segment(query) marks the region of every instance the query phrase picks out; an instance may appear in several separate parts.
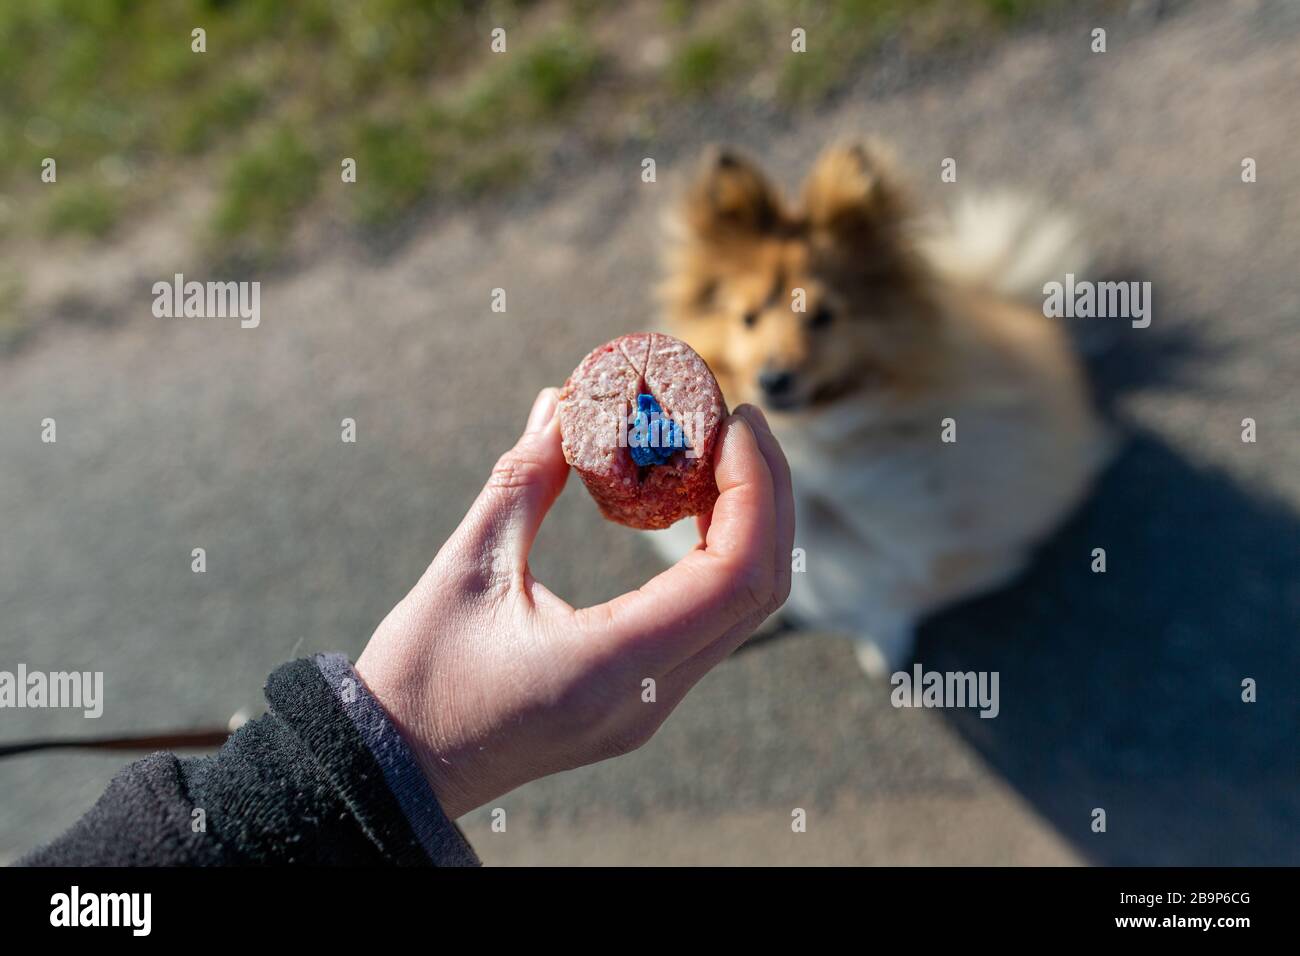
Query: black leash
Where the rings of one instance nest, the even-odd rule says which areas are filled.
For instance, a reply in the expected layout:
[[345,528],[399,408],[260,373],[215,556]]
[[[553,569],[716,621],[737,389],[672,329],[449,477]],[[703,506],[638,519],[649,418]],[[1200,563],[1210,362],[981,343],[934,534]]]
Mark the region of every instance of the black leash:
[[151,752],[158,750],[219,748],[229,738],[231,730],[213,728],[148,735],[93,738],[47,738],[0,745],[0,759],[25,753],[61,749],[72,749]]

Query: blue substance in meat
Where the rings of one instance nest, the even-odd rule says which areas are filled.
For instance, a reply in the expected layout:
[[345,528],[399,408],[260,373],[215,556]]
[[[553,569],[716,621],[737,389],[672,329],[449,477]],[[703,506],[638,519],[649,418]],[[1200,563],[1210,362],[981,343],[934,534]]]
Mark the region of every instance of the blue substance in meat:
[[681,426],[663,414],[661,407],[651,394],[638,394],[637,410],[628,433],[628,444],[633,461],[640,467],[666,464],[676,450],[689,447]]

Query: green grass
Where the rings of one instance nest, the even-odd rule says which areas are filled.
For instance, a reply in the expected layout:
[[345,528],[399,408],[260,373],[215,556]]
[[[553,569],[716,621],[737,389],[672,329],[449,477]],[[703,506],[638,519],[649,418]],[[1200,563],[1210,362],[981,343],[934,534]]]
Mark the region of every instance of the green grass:
[[732,44],[726,39],[716,36],[702,36],[686,41],[670,61],[669,68],[670,83],[674,92],[684,95],[695,95],[715,90],[736,63]]
[[[0,190],[34,194],[29,185],[45,155],[59,161],[59,183],[30,200],[45,208],[37,217],[49,233],[106,236],[125,209],[95,178],[93,167],[103,156],[116,156],[145,176],[154,169],[191,168],[197,158],[215,157],[220,193],[210,225],[213,236],[271,247],[315,197],[324,154],[350,155],[374,144],[348,142],[373,102],[392,98],[413,106],[427,101],[426,86],[439,71],[472,60],[467,47],[478,31],[473,0],[294,0],[172,0],[144,3],[133,0],[30,0],[0,4],[0,136],[8,155],[0,170]],[[376,161],[371,183],[395,173],[380,206],[410,195],[409,168],[391,161],[391,154]],[[276,129],[311,123],[314,145]],[[207,31],[206,54],[191,51],[191,30],[199,25]],[[507,15],[518,4],[506,2],[497,7]],[[277,145],[289,150],[275,162]],[[542,74],[539,83],[557,82]]]
[[[4,243],[35,225],[47,235],[108,236],[150,197],[152,182],[212,177],[217,192],[206,234],[217,244],[270,257],[314,206],[335,207],[367,227],[395,221],[429,198],[499,192],[525,180],[549,144],[578,129],[608,143],[636,116],[652,123],[684,98],[712,94],[758,74],[770,74],[776,94],[791,104],[812,103],[848,83],[884,38],[922,22],[963,38],[989,24],[1007,24],[1058,0],[730,0],[701,5],[678,0],[631,0],[651,6],[650,20],[671,46],[665,65],[630,82],[632,38],[597,28],[627,5],[610,0],[364,0],[27,0],[0,4],[0,137],[7,159],[0,167],[0,191],[14,197]],[[59,161],[59,183],[39,186],[40,161],[50,155]],[[490,53],[488,32],[496,24],[508,28],[508,54]],[[342,157],[357,158],[358,182],[343,185],[337,176]],[[790,27],[807,29],[810,53],[789,52]],[[192,52],[190,30],[207,30],[207,53]]]
[[549,118],[558,115],[575,101],[585,85],[595,74],[599,58],[584,36],[576,31],[568,31],[547,38],[526,52],[514,71],[528,115],[534,118]]
[[487,69],[465,92],[461,99],[447,104],[449,114],[456,117],[466,131],[479,135],[497,130],[509,123],[553,119],[563,114],[595,76],[599,63],[599,56],[583,33],[572,28],[545,35],[518,53],[491,54]]
[[661,9],[660,14],[666,23],[672,26],[681,27],[687,24],[691,20],[692,0],[661,0]]
[[256,116],[267,100],[267,92],[257,84],[243,80],[232,80],[197,95],[191,111],[182,118],[166,141],[166,146],[171,150],[190,155],[200,153],[216,144],[221,138],[236,134]]
[[397,219],[407,209],[422,198],[431,186],[435,167],[432,153],[426,141],[417,131],[404,124],[365,121],[358,125],[349,138],[355,146],[353,158],[357,160],[357,182],[343,187],[355,194],[354,212],[358,219],[367,224],[373,225]]
[[98,238],[106,237],[112,230],[120,214],[120,205],[110,190],[94,181],[68,182],[61,179],[57,182],[45,185],[52,193],[52,198],[48,203],[45,222],[47,233],[51,235],[76,234]]
[[599,70],[600,58],[583,35],[569,28],[542,35],[516,52],[491,56],[470,84],[447,91],[410,114],[383,121],[366,120],[352,127],[340,141],[340,149],[352,148],[358,163],[358,181],[354,186],[353,215],[365,225],[378,226],[397,220],[424,197],[440,195],[478,196],[518,184],[525,179],[530,166],[526,152],[516,140],[525,139],[529,130],[555,121],[580,100]]
[[216,239],[236,243],[241,253],[260,258],[274,255],[294,224],[297,215],[317,193],[322,172],[321,160],[295,131],[286,126],[277,128],[234,159],[224,173],[221,196],[212,223]]
[[1044,0],[983,0],[984,6],[991,12],[1007,21],[1016,21],[1036,12],[1046,5]]
[[[789,53],[778,80],[778,93],[787,101],[805,102],[822,97],[847,80],[853,67],[910,15],[917,16],[931,12],[939,3],[934,0],[835,0],[824,4],[796,2],[797,13],[791,20],[807,31],[807,53]],[[789,48],[788,34],[785,45]]]
[[857,69],[888,36],[924,33],[928,47],[952,46],[988,36],[996,30],[1019,21],[1035,13],[1060,4],[1060,0],[828,0],[795,0],[780,4],[791,23],[807,29],[808,52],[788,55],[778,78],[778,94],[789,103],[807,103],[823,97],[846,84]]

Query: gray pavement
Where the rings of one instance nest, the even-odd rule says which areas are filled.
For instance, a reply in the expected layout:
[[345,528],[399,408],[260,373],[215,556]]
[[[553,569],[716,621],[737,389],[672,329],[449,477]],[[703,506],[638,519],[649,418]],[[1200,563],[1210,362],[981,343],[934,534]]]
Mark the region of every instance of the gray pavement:
[[[860,677],[846,643],[816,634],[782,637],[746,650],[706,679],[649,745],[630,757],[539,781],[503,798],[508,831],[494,835],[482,810],[464,822],[486,862],[1300,863],[1300,441],[1300,292],[1296,268],[1300,244],[1300,13],[1295,5],[1194,3],[1166,17],[1111,17],[1108,54],[1088,53],[1088,24],[1070,20],[1008,39],[996,52],[934,66],[890,57],[827,108],[800,116],[741,102],[688,107],[652,143],[594,155],[573,147],[535,188],[505,202],[432,214],[384,254],[328,236],[299,267],[263,278],[261,328],[151,317],[149,284],[176,271],[207,274],[164,243],[105,272],[94,325],[65,320],[0,363],[0,669],[104,670],[108,703],[96,729],[106,734],[225,720],[238,707],[258,709],[264,674],[291,655],[333,648],[355,655],[453,527],[499,452],[514,439],[537,389],[559,382],[592,344],[650,324],[657,215],[707,136],[748,146],[792,184],[828,138],[866,132],[891,140],[927,195],[1013,183],[1070,204],[1087,220],[1115,274],[1154,282],[1155,320],[1149,331],[1124,331],[1095,365],[1101,395],[1130,440],[1096,496],[1014,587],[947,612],[925,628],[917,657],[929,668],[1001,671],[1000,718],[891,709],[885,688]],[[637,535],[603,522],[575,482],[542,532],[533,565],[539,577],[576,604],[602,600],[652,575],[658,564]],[[53,836],[90,806],[120,759],[60,753],[0,761],[0,860]],[[86,730],[83,718],[50,711],[0,711],[0,741]],[[958,157],[959,184],[941,188],[936,172],[943,157]],[[657,157],[660,183],[639,182],[640,156]],[[1106,547],[1109,573],[1089,573],[1089,552]],[[1258,159],[1259,182],[1239,181],[1241,157]],[[357,419],[357,445],[339,442],[341,418]],[[1259,702],[1240,703],[1241,678],[1259,681]],[[809,811],[809,833],[790,834],[794,807]],[[43,418],[58,420],[57,445],[38,441]],[[190,572],[191,548],[207,549],[208,573]],[[508,313],[489,311],[492,288],[507,289]],[[1243,417],[1258,421],[1258,443],[1239,441]],[[1107,808],[1108,832],[1090,832],[1092,808]]]

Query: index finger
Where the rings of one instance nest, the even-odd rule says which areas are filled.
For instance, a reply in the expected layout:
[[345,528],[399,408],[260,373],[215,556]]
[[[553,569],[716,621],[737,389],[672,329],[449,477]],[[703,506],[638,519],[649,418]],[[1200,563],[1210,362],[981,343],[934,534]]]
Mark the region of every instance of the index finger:
[[720,492],[709,523],[704,548],[697,549],[635,591],[577,613],[582,625],[606,639],[600,649],[622,653],[637,652],[664,671],[682,662],[737,625],[775,610],[777,512],[773,477],[752,428],[741,416],[731,415],[725,422],[715,459],[715,476]]

